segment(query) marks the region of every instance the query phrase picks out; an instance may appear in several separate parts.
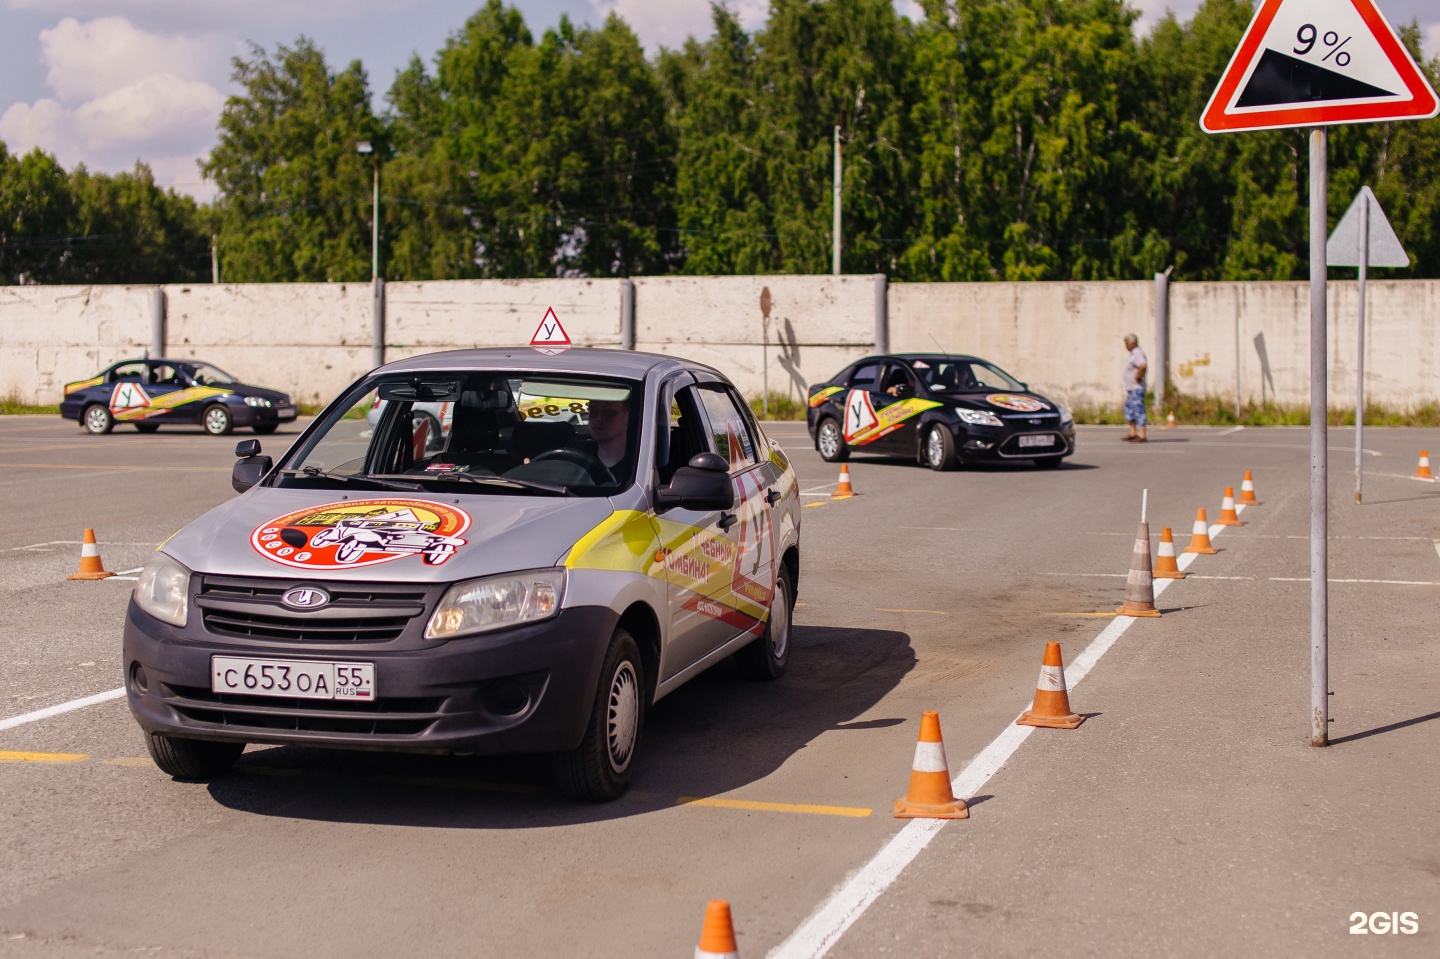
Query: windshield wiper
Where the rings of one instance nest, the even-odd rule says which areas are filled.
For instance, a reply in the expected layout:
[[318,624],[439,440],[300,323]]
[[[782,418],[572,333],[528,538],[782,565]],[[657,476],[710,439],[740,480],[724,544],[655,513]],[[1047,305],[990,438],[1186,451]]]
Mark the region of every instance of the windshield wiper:
[[395,482],[375,476],[360,474],[341,474],[328,471],[313,466],[309,466],[299,470],[289,469],[279,471],[284,475],[330,479],[342,482],[364,482],[384,488],[405,491],[420,491],[424,487],[412,482]]
[[553,493],[567,496],[574,495],[568,486],[564,486],[498,476],[480,476],[458,471],[435,471],[424,476],[424,480],[451,480],[490,486],[498,486],[516,489],[525,489]]

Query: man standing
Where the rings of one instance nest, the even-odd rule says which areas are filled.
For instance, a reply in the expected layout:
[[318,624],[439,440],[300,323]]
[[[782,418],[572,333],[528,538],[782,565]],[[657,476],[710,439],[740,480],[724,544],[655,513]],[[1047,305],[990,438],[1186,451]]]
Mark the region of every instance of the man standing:
[[1138,338],[1132,333],[1124,337],[1127,359],[1122,378],[1125,392],[1124,413],[1130,432],[1123,439],[1128,442],[1146,442],[1146,415],[1145,406],[1147,358],[1138,345]]

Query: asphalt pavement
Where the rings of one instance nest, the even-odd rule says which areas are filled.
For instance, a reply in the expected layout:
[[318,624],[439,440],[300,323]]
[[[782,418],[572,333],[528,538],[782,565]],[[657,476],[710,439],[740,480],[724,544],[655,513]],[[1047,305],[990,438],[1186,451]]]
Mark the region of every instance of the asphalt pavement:
[[[818,460],[799,423],[767,426],[793,457],[806,495],[795,647],[786,678],[753,684],[722,663],[651,710],[634,790],[608,806],[574,805],[552,788],[544,763],[251,747],[230,777],[207,784],[173,782],[152,765],[122,698],[3,729],[6,720],[120,686],[120,626],[130,581],[71,582],[83,527],[95,527],[108,569],[133,571],[174,530],[228,497],[234,439],[176,430],[91,437],[49,417],[0,417],[0,465],[11,517],[0,531],[0,955],[205,957],[682,956],[692,954],[707,899],[731,900],[742,956],[1022,956],[1055,950],[1078,956],[1437,955],[1440,917],[1440,655],[1430,637],[1440,585],[1440,486],[1409,480],[1420,447],[1440,449],[1440,430],[1366,430],[1367,502],[1351,502],[1352,430],[1332,430],[1331,747],[1309,743],[1308,434],[1304,429],[1155,429],[1144,446],[1118,442],[1123,430],[1081,427],[1077,456],[1056,472],[1016,464],[941,474],[898,460],[852,459],[856,499],[831,500],[837,468]],[[1221,493],[1252,469],[1262,501],[1159,597],[1163,617],[1115,626],[1144,488],[1153,535],[1169,524],[1183,550],[1197,506],[1218,517]],[[940,711],[951,774],[975,783],[971,817],[929,832],[896,870],[893,850],[918,834],[889,814],[907,782],[920,715]],[[1068,665],[1092,650],[1071,704],[1088,718],[1078,730],[1037,730],[981,771],[1032,696],[1046,640],[1061,641]],[[1415,912],[1418,932],[1356,934],[1354,914],[1387,913]],[[261,438],[275,452],[294,435]]]

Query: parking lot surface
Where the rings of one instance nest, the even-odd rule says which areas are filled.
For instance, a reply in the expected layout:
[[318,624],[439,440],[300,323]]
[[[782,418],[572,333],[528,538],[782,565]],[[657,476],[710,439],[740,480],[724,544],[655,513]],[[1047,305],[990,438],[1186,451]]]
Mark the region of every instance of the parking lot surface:
[[[175,530],[228,497],[234,439],[181,430],[88,436],[52,417],[0,417],[0,474],[11,516],[0,530],[0,954],[30,957],[684,956],[692,953],[707,899],[731,900],[742,956],[1031,955],[1057,949],[1078,956],[1437,955],[1440,924],[1440,652],[1431,639],[1440,584],[1440,486],[1409,480],[1420,447],[1440,448],[1440,430],[1366,430],[1367,503],[1351,503],[1351,430],[1332,430],[1331,747],[1309,747],[1308,435],[1303,429],[1154,430],[1145,446],[1118,442],[1123,430],[1080,427],[1077,454],[1056,472],[1019,464],[941,474],[899,460],[851,459],[855,499],[832,500],[837,470],[814,454],[802,424],[767,425],[794,460],[805,496],[797,625],[789,673],[775,684],[746,683],[726,662],[655,705],[633,790],[614,804],[585,806],[562,799],[540,759],[491,760],[251,747],[230,776],[207,784],[173,782],[152,765],[122,697],[7,727],[8,720],[120,687],[120,624],[132,581],[72,582],[83,528],[96,529],[107,569],[133,572]],[[1199,506],[1218,518],[1221,494],[1252,469],[1261,501],[1160,595],[1161,619],[1136,621],[1111,639],[1070,695],[1086,722],[1076,730],[1035,730],[978,783],[969,820],[947,823],[851,907],[845,891],[907,827],[889,814],[905,790],[921,711],[939,710],[952,775],[962,775],[1029,705],[1046,641],[1061,641],[1068,665],[1115,624],[1144,490],[1153,534],[1170,525],[1182,550]],[[1352,913],[1417,913],[1415,934],[1354,934]],[[292,440],[298,426],[261,440],[270,453]]]

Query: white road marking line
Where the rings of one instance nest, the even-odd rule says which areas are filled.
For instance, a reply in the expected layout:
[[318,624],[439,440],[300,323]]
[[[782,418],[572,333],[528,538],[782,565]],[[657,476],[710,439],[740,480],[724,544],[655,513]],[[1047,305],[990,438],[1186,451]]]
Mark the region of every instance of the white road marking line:
[[900,529],[920,530],[939,531],[971,531],[966,528],[944,527],[916,526],[901,526]]
[[[904,826],[875,856],[840,885],[825,902],[786,939],[768,954],[769,959],[820,959],[899,876],[949,821],[916,819]],[[1036,727],[1010,724],[953,779],[952,788],[957,797],[967,798],[976,794],[1003,766]],[[1137,619],[1130,617],[1117,617],[1065,668],[1070,689],[1078,684]],[[1156,598],[1177,580],[1162,580],[1153,586]],[[1177,562],[1182,568],[1194,561],[1196,554],[1186,554]]]
[[0,720],[0,731],[9,729],[118,698],[125,695],[124,686],[39,710]]
[[1242,431],[1245,427],[1242,425],[1227,429],[1215,435],[1219,436],[1225,436]]
[[[1351,578],[1328,578],[1328,583],[1406,585],[1420,585],[1433,586],[1440,585],[1440,582],[1430,581],[1411,581]],[[1311,582],[1311,577],[1269,577],[1269,581],[1276,582]]]
[[1440,555],[1440,541],[1437,541],[1433,544],[1436,549],[1437,555]]

